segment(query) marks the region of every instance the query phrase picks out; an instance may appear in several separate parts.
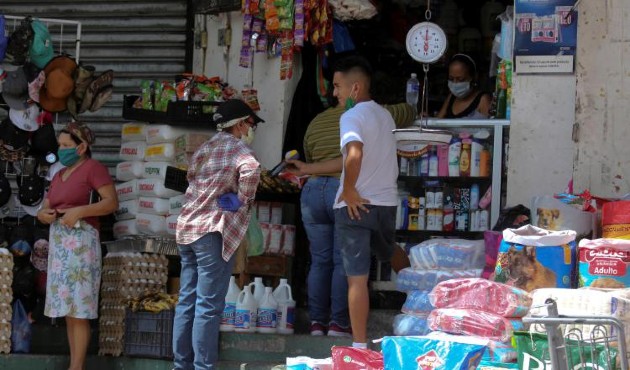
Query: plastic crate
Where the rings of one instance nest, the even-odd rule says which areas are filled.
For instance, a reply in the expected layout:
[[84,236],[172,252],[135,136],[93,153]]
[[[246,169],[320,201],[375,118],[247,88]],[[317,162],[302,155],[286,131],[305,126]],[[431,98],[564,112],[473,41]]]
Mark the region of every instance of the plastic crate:
[[214,113],[221,102],[182,101],[170,102],[168,104],[166,112],[134,108],[133,104],[140,97],[135,95],[124,96],[123,115],[123,119],[154,123],[159,123],[183,126],[198,126],[202,125],[212,128],[216,127],[213,121],[213,117]]
[[142,312],[134,312],[127,308],[125,320],[124,354],[130,356],[156,358],[173,358],[172,338],[173,332],[174,310],[163,311],[158,313]]
[[165,176],[164,186],[169,189],[175,190],[180,192],[185,193],[189,185],[187,178],[187,171],[171,166],[167,166]]
[[152,123],[153,122],[166,122],[168,119],[167,112],[163,112],[152,110],[134,108],[133,105],[135,101],[139,98],[139,96],[131,95],[125,95],[123,105],[123,118],[127,120],[132,120]]

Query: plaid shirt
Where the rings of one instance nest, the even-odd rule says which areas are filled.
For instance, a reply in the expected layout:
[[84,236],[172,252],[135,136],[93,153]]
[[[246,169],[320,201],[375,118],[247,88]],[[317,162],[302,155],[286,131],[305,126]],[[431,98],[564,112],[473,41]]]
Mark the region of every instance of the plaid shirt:
[[[223,237],[223,246],[222,255],[224,260],[228,261],[238,247],[245,235],[250,219],[250,205],[253,201],[260,177],[260,164],[255,158],[252,150],[239,139],[228,133],[219,132],[211,139],[202,145],[193,155],[187,176],[189,183],[185,196],[185,201],[177,223],[177,244],[189,244],[210,232],[220,232]],[[219,196],[230,192],[237,193],[239,199],[244,205],[235,212],[224,211],[219,208],[217,201]]]

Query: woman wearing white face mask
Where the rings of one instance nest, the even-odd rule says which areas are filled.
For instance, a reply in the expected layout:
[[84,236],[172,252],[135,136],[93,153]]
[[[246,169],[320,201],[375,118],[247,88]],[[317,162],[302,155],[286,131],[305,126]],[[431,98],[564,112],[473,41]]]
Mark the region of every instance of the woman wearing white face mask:
[[488,118],[491,101],[490,95],[479,91],[476,86],[477,71],[475,62],[470,56],[463,54],[456,54],[450,59],[448,70],[449,70],[448,85],[450,92],[439,113],[438,118],[456,119],[460,118],[473,119],[484,119]]

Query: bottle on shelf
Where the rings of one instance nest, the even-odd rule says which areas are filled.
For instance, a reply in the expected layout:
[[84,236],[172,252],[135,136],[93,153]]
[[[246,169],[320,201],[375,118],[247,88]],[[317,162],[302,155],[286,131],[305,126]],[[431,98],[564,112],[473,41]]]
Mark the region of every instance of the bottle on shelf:
[[460,174],[459,164],[461,155],[462,143],[461,138],[453,137],[449,145],[448,160],[448,173],[450,177],[458,177]]
[[409,171],[409,163],[408,159],[404,157],[400,157],[400,164],[399,173],[404,176],[408,175]]
[[406,102],[413,107],[417,117],[418,105],[419,94],[420,88],[420,84],[416,73],[411,73],[411,77],[407,80],[406,87]]
[[271,287],[265,287],[264,295],[259,305],[257,313],[257,317],[256,332],[269,334],[277,332],[277,316],[278,304],[273,296],[273,292]]
[[428,176],[431,177],[437,177],[439,174],[439,162],[438,160],[437,147],[432,145],[429,156],[428,171]]
[[470,176],[470,143],[463,142],[462,146],[459,163],[459,176],[466,177]]
[[490,155],[490,151],[486,148],[484,147],[481,152],[480,157],[480,165],[479,176],[482,177],[489,177],[490,175],[491,161]]
[[426,152],[420,156],[420,162],[419,171],[418,175],[424,177],[430,176],[429,175],[429,154],[430,153]]
[[225,332],[234,331],[235,327],[235,323],[236,305],[239,295],[241,291],[236,283],[234,276],[231,276],[227,293],[225,299],[225,307],[222,315],[220,327],[220,331]]
[[470,200],[470,209],[473,210],[477,210],[479,206],[479,202],[480,192],[479,185],[475,183],[471,185]]
[[263,282],[262,277],[255,277],[254,282],[253,284],[252,282],[253,290],[253,294],[257,304],[261,304],[260,303],[265,293],[265,287]]
[[249,284],[243,288],[238,297],[236,305],[235,318],[235,332],[255,332],[256,330],[257,303],[251,291],[253,284]]
[[481,167],[481,155],[483,148],[481,141],[477,139],[473,139],[471,145],[471,150],[470,154],[471,158],[470,165],[470,177],[480,177]]
[[437,149],[438,165],[438,176],[445,177],[449,176],[449,163],[448,159],[449,151],[449,145],[445,144],[440,144]]

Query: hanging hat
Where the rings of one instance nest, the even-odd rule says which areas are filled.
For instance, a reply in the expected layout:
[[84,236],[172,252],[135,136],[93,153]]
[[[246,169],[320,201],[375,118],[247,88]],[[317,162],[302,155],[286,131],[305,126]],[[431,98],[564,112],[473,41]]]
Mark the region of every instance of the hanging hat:
[[24,65],[24,70],[26,78],[28,82],[28,94],[30,99],[35,102],[39,103],[39,92],[41,88],[45,82],[45,72],[34,64],[32,63],[28,63]]
[[20,129],[18,127],[11,123],[10,119],[6,119],[0,122],[0,159],[11,162],[17,161],[23,158],[28,148],[28,140],[29,136],[28,132]]
[[44,124],[36,131],[32,134],[31,138],[31,142],[30,153],[39,158],[40,159],[45,159],[50,153],[55,154],[55,160],[58,148],[58,144],[57,139],[54,128],[52,124]]
[[36,269],[43,272],[47,272],[48,259],[49,247],[49,243],[46,237],[36,236],[35,241],[33,245],[33,250],[30,258],[31,262]]
[[2,92],[2,97],[10,108],[21,110],[28,108],[28,101],[29,97],[28,90],[28,82],[23,67],[18,67],[13,70],[7,71],[7,75],[3,83]]
[[95,67],[90,65],[82,65],[81,63],[75,72],[75,89],[73,94],[68,98],[67,107],[69,113],[73,116],[75,120],[78,120],[78,111],[81,106],[82,101],[89,86],[94,80],[93,76],[95,71]]
[[29,206],[36,206],[40,204],[43,199],[44,194],[45,190],[45,179],[37,175],[32,175],[30,176],[17,176],[18,190],[18,199],[22,205]]
[[0,172],[0,207],[4,207],[9,201],[11,196],[11,188],[10,184],[8,180],[4,174]]
[[38,130],[39,126],[36,121],[39,114],[39,107],[35,104],[31,104],[27,109],[21,110],[14,109],[10,109],[9,115],[11,122],[19,128],[26,131],[31,132]]
[[32,20],[31,27],[33,31],[33,39],[30,48],[30,59],[37,67],[42,68],[52,59],[54,54],[53,49],[53,43],[47,26],[39,20]]
[[4,16],[5,15],[0,14],[0,61],[4,59],[5,57],[7,47],[8,43],[8,39],[6,36],[4,31],[6,26],[6,20]]
[[90,84],[86,91],[79,109],[78,113],[82,113],[88,110],[94,112],[101,108],[111,97],[113,89],[112,80],[113,82],[113,70],[107,70],[93,80]]
[[30,16],[23,19],[20,24],[10,36],[6,51],[5,60],[14,65],[22,65],[27,61],[28,54],[33,38],[33,30],[31,27],[32,18]]
[[74,87],[73,75],[77,66],[74,60],[64,55],[53,58],[44,69],[46,80],[40,91],[40,104],[42,108],[50,112],[61,112],[66,110],[68,97],[72,94]]

